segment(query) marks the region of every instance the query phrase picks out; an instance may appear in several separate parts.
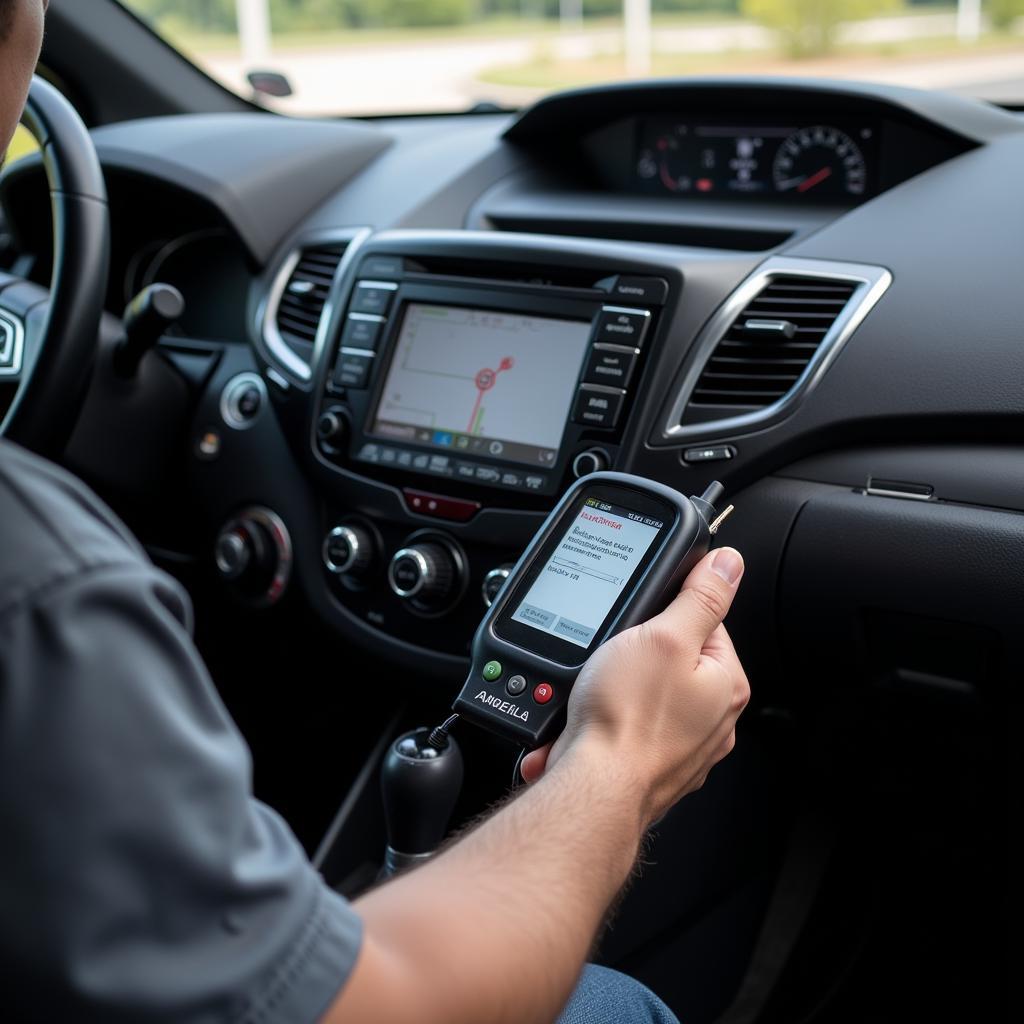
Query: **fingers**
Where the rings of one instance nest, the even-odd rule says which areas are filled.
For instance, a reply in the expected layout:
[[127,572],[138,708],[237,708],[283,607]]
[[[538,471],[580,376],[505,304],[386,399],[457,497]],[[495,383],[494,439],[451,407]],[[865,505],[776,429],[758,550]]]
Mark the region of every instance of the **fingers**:
[[527,784],[533,783],[543,775],[547,764],[548,756],[553,745],[549,743],[531,752],[524,757],[520,765],[520,773]]
[[735,549],[726,547],[712,551],[697,564],[686,579],[679,595],[658,619],[663,620],[663,624],[686,641],[696,651],[700,651],[714,634],[729,611],[744,569],[743,557]]

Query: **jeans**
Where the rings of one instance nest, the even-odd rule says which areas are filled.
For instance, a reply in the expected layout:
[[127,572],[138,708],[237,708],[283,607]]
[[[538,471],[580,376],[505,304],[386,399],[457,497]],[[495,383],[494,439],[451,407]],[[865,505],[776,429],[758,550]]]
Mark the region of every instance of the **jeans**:
[[643,985],[628,976],[604,967],[587,964],[577,988],[556,1024],[678,1024],[677,1019],[659,998]]

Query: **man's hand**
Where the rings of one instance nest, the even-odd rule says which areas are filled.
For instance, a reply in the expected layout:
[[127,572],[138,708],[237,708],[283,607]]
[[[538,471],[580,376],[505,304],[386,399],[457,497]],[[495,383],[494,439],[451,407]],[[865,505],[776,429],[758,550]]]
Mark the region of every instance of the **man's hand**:
[[651,823],[682,797],[701,786],[711,768],[732,750],[735,740],[735,723],[750,697],[749,684],[722,621],[730,607],[744,568],[742,558],[733,548],[721,548],[710,553],[692,570],[677,598],[662,614],[613,638],[595,653],[579,676],[569,700],[567,727],[553,745],[530,753],[522,763],[522,776],[530,783],[569,752],[581,746],[597,749],[610,765],[617,766],[646,795],[645,820]]
[[722,624],[744,567],[738,552],[723,548],[706,557],[692,572],[678,597],[664,613],[602,646],[583,669],[570,698],[567,728],[552,748],[536,751],[523,761],[524,777],[536,782],[435,859],[362,897],[355,905],[364,920],[364,946],[349,982],[325,1017],[327,1024],[383,1022],[405,1024],[549,1024],[565,1005],[608,906],[630,873],[646,828],[681,796],[699,787],[713,765],[733,748],[735,722],[750,696],[746,678]]

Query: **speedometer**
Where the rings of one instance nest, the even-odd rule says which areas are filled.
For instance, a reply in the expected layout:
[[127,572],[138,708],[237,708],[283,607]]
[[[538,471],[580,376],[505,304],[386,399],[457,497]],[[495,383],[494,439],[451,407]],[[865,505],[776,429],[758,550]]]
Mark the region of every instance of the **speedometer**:
[[825,198],[837,198],[863,195],[866,187],[866,165],[861,149],[847,134],[834,127],[823,124],[796,130],[784,140],[777,151],[773,165],[773,181],[776,192]]

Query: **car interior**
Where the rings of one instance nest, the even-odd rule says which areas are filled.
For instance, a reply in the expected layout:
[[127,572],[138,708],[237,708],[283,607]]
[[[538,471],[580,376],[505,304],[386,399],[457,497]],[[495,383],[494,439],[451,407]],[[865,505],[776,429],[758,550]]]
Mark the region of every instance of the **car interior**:
[[[1006,1020],[1013,851],[1024,622],[1024,111],[944,91],[803,77],[679,77],[558,90],[519,110],[335,118],[282,115],[223,88],[113,0],[57,1],[24,121],[42,150],[8,165],[0,182],[0,405],[5,435],[55,459],[91,485],[139,536],[153,562],[183,582],[195,604],[196,644],[253,753],[255,793],[287,819],[330,886],[352,898],[376,882],[387,846],[379,769],[396,735],[443,721],[466,678],[473,632],[546,515],[576,479],[606,468],[637,474],[691,496],[719,480],[734,511],[715,539],[744,553],[747,574],[727,622],[753,688],[733,754],[655,828],[641,867],[595,949],[595,959],[647,983],[685,1023]],[[518,747],[468,724],[457,732],[467,770],[450,829],[456,831],[506,794]],[[723,175],[761,185],[722,194]]]

